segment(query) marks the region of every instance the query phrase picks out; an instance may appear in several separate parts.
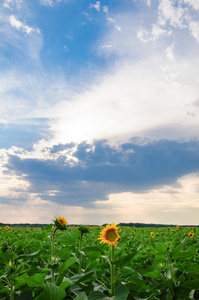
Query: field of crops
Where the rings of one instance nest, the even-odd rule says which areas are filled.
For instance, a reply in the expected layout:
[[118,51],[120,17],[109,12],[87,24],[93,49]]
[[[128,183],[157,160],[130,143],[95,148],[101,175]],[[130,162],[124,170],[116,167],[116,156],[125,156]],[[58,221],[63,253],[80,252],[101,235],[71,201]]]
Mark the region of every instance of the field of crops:
[[54,224],[38,228],[31,228],[1,227],[0,232],[0,300],[10,299],[27,300],[31,299],[42,300],[60,300],[64,299],[85,300],[105,300],[112,299],[116,300],[135,299],[156,299],[173,300],[199,299],[199,227],[187,227],[143,228],[111,226],[107,227],[69,226],[63,222],[59,222],[57,218]]

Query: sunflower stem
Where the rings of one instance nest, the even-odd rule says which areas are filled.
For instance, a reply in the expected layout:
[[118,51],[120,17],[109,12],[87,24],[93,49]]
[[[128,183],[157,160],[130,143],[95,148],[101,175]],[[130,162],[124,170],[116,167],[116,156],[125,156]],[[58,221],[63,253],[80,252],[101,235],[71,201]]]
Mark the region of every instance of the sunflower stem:
[[82,246],[82,241],[83,233],[81,232],[79,244],[79,270],[80,274],[82,271],[82,256],[81,252]]
[[[51,255],[52,253],[51,261],[52,259],[54,263],[55,261],[55,235],[57,228],[55,228],[52,235],[51,250]],[[51,268],[51,276],[52,274],[51,281],[53,283],[55,283],[55,269],[53,265]]]
[[115,264],[114,266],[115,260],[115,247],[113,244],[111,247],[111,297],[115,295]]

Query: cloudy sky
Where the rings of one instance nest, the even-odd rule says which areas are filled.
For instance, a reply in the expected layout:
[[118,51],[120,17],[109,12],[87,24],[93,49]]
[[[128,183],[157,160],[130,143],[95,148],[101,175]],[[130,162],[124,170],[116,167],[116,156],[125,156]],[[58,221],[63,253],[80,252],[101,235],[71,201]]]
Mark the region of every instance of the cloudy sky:
[[199,225],[199,39],[199,0],[126,0],[122,1],[58,0],[1,0],[0,5],[0,198],[0,223],[49,223],[57,216],[61,215],[67,219],[69,224],[99,224],[114,222],[134,222]]

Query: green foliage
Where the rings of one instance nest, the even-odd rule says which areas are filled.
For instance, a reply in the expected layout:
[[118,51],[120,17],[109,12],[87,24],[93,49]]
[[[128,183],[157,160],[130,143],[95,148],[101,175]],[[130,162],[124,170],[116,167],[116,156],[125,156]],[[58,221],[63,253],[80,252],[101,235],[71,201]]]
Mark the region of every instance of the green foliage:
[[[143,227],[139,228],[129,227],[120,227],[120,240],[115,248],[114,275],[115,295],[110,297],[110,284],[111,247],[100,244],[98,238],[101,228],[84,226],[74,227],[67,226],[67,231],[57,230],[56,234],[51,224],[45,227],[31,228],[22,227],[0,231],[0,300],[20,300],[73,300],[145,300],[166,300],[173,299],[178,300],[199,299],[199,228],[175,227],[168,227],[151,228]],[[194,237],[190,239],[189,232],[194,231]],[[151,237],[150,232],[154,232],[155,238]],[[52,241],[53,243],[53,256],[52,253]]]

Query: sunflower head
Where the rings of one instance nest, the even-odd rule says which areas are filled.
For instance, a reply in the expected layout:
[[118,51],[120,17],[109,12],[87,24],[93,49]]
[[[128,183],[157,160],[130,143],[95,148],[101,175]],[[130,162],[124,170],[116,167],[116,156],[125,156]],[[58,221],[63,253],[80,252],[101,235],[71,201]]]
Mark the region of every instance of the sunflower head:
[[102,230],[98,239],[100,240],[100,243],[107,244],[110,246],[116,246],[117,243],[119,238],[120,238],[118,231],[118,229],[115,223],[110,224],[106,225],[106,227]]
[[155,236],[155,235],[152,231],[150,234],[153,239]]
[[190,238],[193,238],[194,236],[194,232],[192,230],[189,234]]
[[179,227],[180,226],[176,225],[176,229],[179,229]]
[[54,224],[56,228],[61,230],[65,230],[68,228],[66,226],[67,222],[65,218],[59,216],[59,217],[54,220]]
[[9,225],[5,226],[5,230],[9,230],[9,226],[7,226]]
[[80,225],[78,228],[78,229],[81,233],[81,235],[88,233],[89,233],[89,227],[85,225]]

